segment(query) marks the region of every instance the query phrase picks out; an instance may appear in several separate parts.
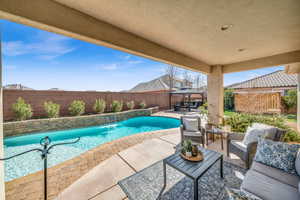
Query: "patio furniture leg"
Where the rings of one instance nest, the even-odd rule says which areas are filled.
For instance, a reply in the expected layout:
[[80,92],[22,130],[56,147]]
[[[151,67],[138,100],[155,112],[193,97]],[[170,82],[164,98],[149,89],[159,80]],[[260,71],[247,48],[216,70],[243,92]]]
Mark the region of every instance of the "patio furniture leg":
[[163,170],[164,182],[163,187],[159,194],[157,199],[160,200],[161,198],[161,196],[164,191],[166,187],[167,180],[166,169],[166,164],[164,160],[163,163]]
[[223,133],[221,133],[221,149],[224,150],[223,137]]
[[194,200],[198,200],[198,179],[195,179],[194,182]]
[[222,179],[224,178],[223,169],[223,154],[222,157],[220,159],[220,175]]

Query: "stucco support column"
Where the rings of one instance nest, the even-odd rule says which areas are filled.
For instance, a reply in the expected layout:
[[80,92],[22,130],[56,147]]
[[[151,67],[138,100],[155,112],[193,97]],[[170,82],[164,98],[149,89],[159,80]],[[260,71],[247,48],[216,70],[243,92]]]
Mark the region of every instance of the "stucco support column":
[[213,66],[212,69],[211,73],[208,75],[207,80],[208,94],[207,92],[208,110],[208,118],[209,122],[215,124],[219,124],[222,122],[222,118],[224,113],[224,103],[223,99],[224,95],[223,80],[222,66]]
[[[3,95],[2,78],[2,56],[1,45],[2,41],[1,32],[1,26],[0,29],[0,158],[3,158],[4,154],[3,143],[3,102]],[[0,161],[0,199],[3,200],[5,199],[5,195],[4,178],[4,162],[2,161]]]
[[297,92],[297,128],[299,132],[300,130],[300,73],[298,73],[298,77]]

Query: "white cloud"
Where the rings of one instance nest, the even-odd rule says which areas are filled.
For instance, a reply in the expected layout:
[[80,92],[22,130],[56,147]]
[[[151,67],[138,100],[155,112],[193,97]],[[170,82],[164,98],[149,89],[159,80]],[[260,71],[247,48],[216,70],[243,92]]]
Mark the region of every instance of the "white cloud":
[[3,54],[7,56],[15,56],[28,54],[30,55],[34,55],[41,59],[45,59],[48,60],[68,53],[75,50],[75,48],[71,47],[68,43],[69,38],[62,36],[50,33],[49,33],[43,32],[45,33],[38,34],[33,37],[34,41],[30,42],[18,41],[11,41],[3,42]]
[[131,64],[140,64],[144,62],[140,60],[139,60],[131,60],[126,63]]
[[102,65],[98,68],[105,70],[114,70],[118,69],[118,65],[115,63],[113,64]]

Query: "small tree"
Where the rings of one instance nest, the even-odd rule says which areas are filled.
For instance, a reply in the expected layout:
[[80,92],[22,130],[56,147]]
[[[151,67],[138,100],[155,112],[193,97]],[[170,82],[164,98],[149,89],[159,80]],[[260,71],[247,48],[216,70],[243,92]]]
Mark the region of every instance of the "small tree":
[[74,100],[70,105],[69,107],[69,111],[72,116],[78,116],[82,115],[85,111],[85,103],[83,101],[79,100]]
[[33,112],[30,104],[26,104],[24,99],[20,97],[19,97],[16,102],[16,103],[12,105],[12,109],[15,115],[16,120],[23,120],[30,119],[32,116]]
[[128,101],[130,102],[126,102],[128,103],[126,104],[128,109],[130,110],[134,109],[135,105],[134,101]]
[[112,112],[118,112],[122,111],[123,107],[123,102],[121,101],[114,100],[111,105]]
[[231,111],[234,110],[234,96],[233,89],[225,89],[224,94],[224,109],[227,110]]
[[106,104],[105,100],[101,99],[96,99],[95,103],[93,107],[93,110],[97,113],[103,113],[105,111],[106,105]]
[[295,89],[291,90],[288,91],[286,96],[282,97],[283,99],[283,101],[285,105],[288,109],[295,107],[297,104],[297,90],[293,90]]
[[47,115],[47,117],[51,118],[55,118],[59,117],[60,107],[60,105],[52,102],[53,101],[50,101],[46,102],[48,101],[44,102],[44,108]]
[[141,109],[147,108],[145,107],[147,106],[145,101],[143,101],[139,104]]

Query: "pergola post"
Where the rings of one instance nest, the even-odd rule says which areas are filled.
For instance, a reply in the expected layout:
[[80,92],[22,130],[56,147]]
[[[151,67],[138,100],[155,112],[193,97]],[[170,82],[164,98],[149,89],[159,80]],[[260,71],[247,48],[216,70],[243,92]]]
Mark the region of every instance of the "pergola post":
[[207,85],[208,91],[207,91],[208,111],[208,118],[209,122],[215,124],[219,124],[222,122],[222,118],[224,113],[224,105],[223,98],[224,94],[223,83],[223,79],[222,66],[213,66],[210,74],[208,74],[207,81]]
[[[1,45],[2,41],[1,32],[1,28],[0,30],[0,158],[2,158],[4,157],[3,140],[4,136],[3,138],[3,95],[2,78],[2,56]],[[4,162],[2,161],[0,161],[0,199],[5,199],[5,195],[4,178]]]

